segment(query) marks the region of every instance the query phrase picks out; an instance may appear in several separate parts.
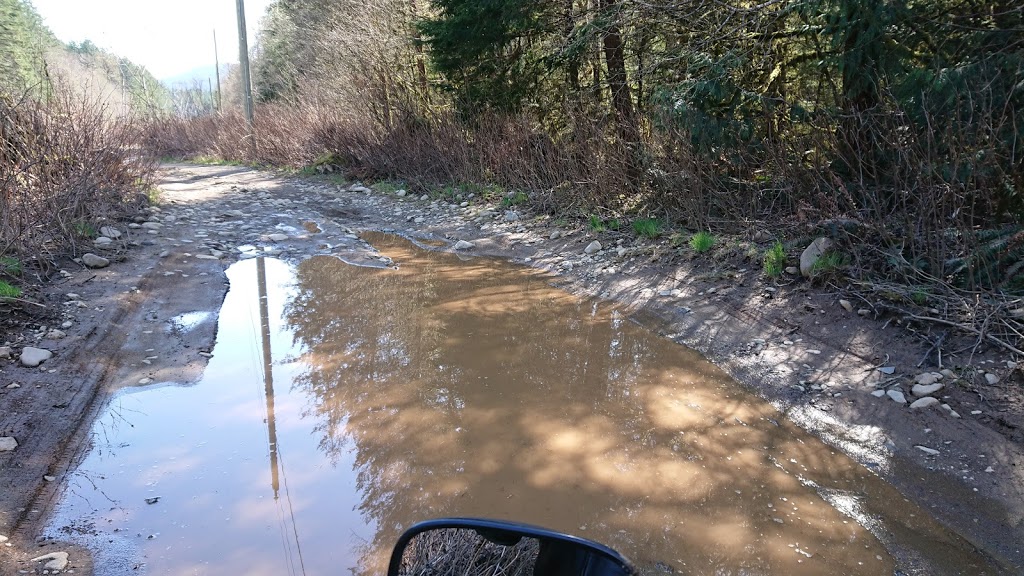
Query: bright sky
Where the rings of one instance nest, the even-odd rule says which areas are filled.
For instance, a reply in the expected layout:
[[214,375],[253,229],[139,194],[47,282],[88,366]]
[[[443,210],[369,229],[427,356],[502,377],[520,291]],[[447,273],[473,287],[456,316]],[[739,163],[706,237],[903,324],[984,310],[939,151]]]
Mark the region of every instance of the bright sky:
[[[107,50],[145,66],[160,80],[185,73],[197,68],[214,65],[213,32],[216,28],[218,50],[221,64],[238,61],[236,0],[32,0],[33,5],[59,40],[79,42],[86,39]],[[271,0],[245,0],[246,21],[250,48],[255,41],[255,34],[258,24]]]

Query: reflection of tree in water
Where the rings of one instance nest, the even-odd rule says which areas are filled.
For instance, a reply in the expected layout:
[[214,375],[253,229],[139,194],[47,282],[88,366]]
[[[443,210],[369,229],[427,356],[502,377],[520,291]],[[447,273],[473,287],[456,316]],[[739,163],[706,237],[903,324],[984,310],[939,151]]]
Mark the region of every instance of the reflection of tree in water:
[[[525,473],[514,461],[517,453],[536,439],[522,432],[523,418],[536,415],[558,420],[606,410],[613,400],[624,435],[637,440],[642,433],[640,407],[633,390],[647,351],[643,341],[623,338],[621,317],[611,320],[591,302],[581,302],[549,286],[543,277],[481,258],[459,263],[453,256],[426,253],[400,240],[382,238],[376,245],[401,265],[398,270],[353,267],[328,256],[302,262],[297,271],[298,294],[285,311],[287,322],[305,348],[310,369],[295,380],[294,386],[310,399],[305,416],[316,418],[321,447],[334,463],[349,442],[354,451],[362,513],[379,527],[376,540],[367,550],[388,550],[403,527],[421,519],[452,514],[493,498],[508,509],[477,513],[513,519],[524,512],[495,496],[506,480],[522,493]],[[552,496],[540,491],[531,493],[538,499]]]

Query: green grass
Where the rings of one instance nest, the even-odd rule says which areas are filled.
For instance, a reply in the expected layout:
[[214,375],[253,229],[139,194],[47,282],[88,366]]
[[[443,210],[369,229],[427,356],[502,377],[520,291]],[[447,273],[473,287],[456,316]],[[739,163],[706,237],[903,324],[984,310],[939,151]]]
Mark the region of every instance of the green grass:
[[782,274],[784,270],[786,262],[786,256],[784,247],[781,242],[777,241],[764,255],[763,262],[763,270],[765,275],[772,278],[776,278]]
[[506,195],[502,198],[501,205],[502,207],[507,208],[527,202],[528,196],[524,191],[516,191],[512,196]]
[[88,238],[95,238],[98,234],[98,230],[93,224],[84,221],[80,221],[74,224],[74,230],[77,236]]
[[0,299],[5,298],[16,298],[20,297],[22,293],[21,289],[8,283],[4,281],[0,281]]
[[375,183],[371,186],[376,192],[386,194],[393,194],[399,190],[404,188],[401,183],[390,181],[383,181]]
[[235,160],[229,160],[214,156],[203,155],[199,155],[190,159],[189,162],[199,164],[222,166],[244,166],[243,162]]
[[925,288],[916,288],[911,294],[911,300],[919,306],[924,306],[928,303],[929,299],[929,295]]
[[16,258],[5,256],[0,258],[0,271],[12,276],[19,276],[22,271],[22,265]]
[[708,232],[704,231],[700,231],[692,235],[689,240],[689,247],[698,253],[704,253],[711,249],[716,242],[716,238]]
[[661,235],[662,229],[661,223],[658,219],[646,218],[633,220],[632,227],[637,236],[649,238],[655,238]]
[[813,265],[811,269],[811,276],[833,275],[839,272],[847,263],[845,255],[839,252],[833,251],[829,251],[822,255]]
[[588,217],[588,226],[592,231],[597,232],[601,232],[607,230],[607,227],[603,219],[596,215],[593,214]]

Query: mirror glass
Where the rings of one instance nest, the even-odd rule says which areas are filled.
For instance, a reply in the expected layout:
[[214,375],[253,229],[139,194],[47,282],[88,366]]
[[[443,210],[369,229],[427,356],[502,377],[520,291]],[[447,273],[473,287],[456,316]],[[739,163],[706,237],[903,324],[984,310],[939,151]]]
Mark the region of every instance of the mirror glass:
[[599,550],[592,549],[585,544],[560,539],[526,536],[511,531],[464,528],[437,528],[422,532],[413,537],[401,553],[401,561],[396,576],[627,576],[629,571]]

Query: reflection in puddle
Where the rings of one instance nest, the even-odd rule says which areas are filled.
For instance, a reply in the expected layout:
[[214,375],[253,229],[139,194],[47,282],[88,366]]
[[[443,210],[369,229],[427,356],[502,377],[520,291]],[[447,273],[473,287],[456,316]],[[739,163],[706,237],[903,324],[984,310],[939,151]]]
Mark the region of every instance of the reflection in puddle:
[[[386,269],[351,266],[333,257],[314,257],[293,269],[275,260],[240,261],[228,271],[232,286],[223,306],[214,357],[197,387],[122,392],[95,427],[95,447],[74,475],[49,531],[55,536],[74,537],[97,550],[97,574],[118,574],[117,558],[136,557],[153,574],[384,574],[384,561],[403,526],[438,516],[484,516],[534,523],[596,539],[617,548],[653,573],[738,574],[892,574],[892,561],[874,535],[821,499],[819,491],[859,515],[880,516],[887,505],[886,531],[927,549],[920,554],[952,572],[979,572],[964,548],[860,467],[784,421],[775,410],[744,391],[695,354],[635,326],[614,309],[552,288],[544,276],[481,258],[463,262],[451,255],[426,252],[392,236],[372,235],[371,242],[400,266]],[[261,300],[260,275],[268,278],[267,298]]]
[[190,331],[212,317],[214,313],[207,311],[192,311],[194,312],[183,313],[168,320],[169,330],[177,332],[186,332]]

